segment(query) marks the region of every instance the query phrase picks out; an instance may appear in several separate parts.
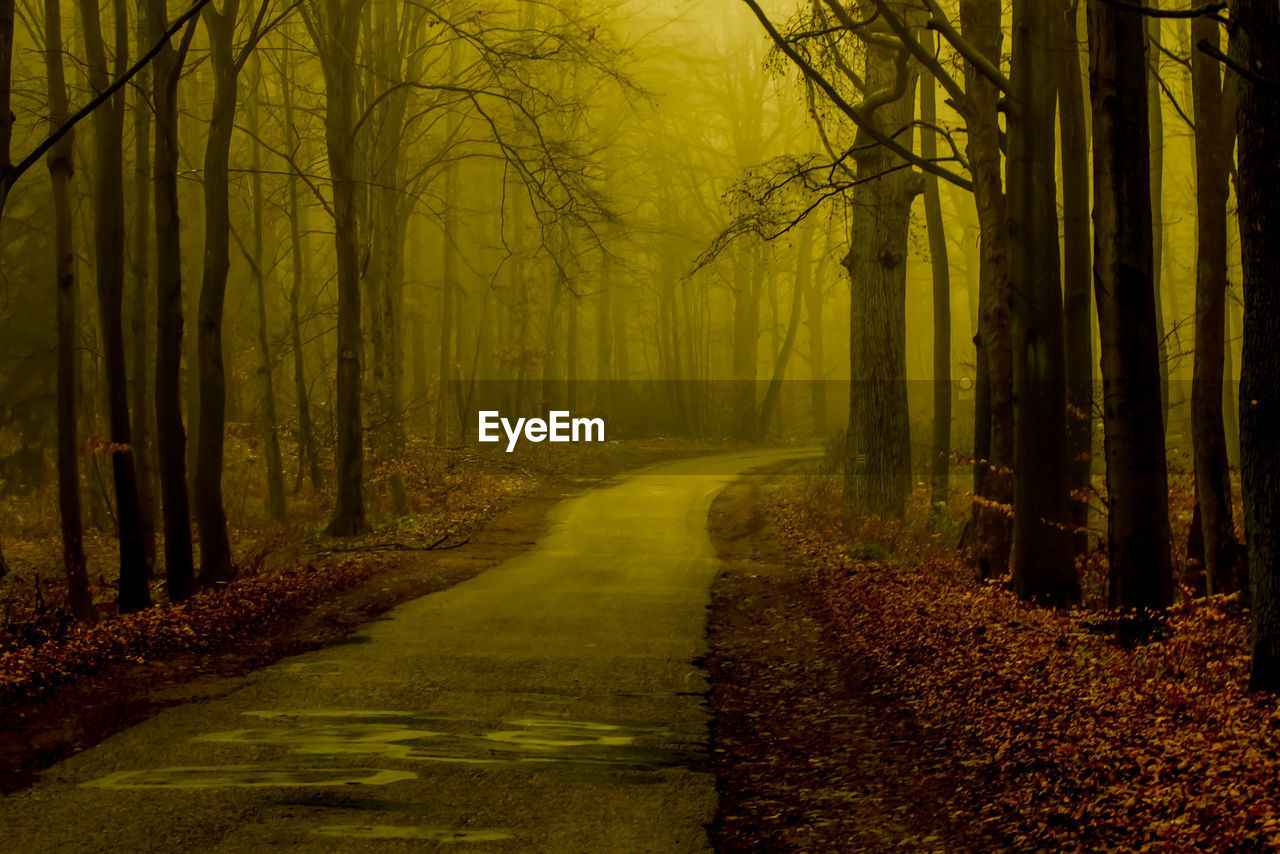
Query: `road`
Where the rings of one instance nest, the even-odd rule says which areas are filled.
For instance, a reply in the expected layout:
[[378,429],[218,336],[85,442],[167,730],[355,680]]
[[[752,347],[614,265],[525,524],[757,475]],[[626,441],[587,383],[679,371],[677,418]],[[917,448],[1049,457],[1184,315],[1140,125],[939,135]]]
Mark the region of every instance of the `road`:
[[663,464],[563,501],[552,510],[546,532],[528,552],[445,591],[404,604],[339,645],[291,658],[252,674],[241,687],[216,699],[174,707],[50,769],[35,786],[0,800],[0,844],[7,852],[350,852],[436,849],[600,854],[708,851],[704,825],[715,816],[714,778],[700,769],[707,735],[706,678],[700,667],[710,586],[718,565],[705,527],[714,496],[740,472],[802,454],[793,450],[728,454]]

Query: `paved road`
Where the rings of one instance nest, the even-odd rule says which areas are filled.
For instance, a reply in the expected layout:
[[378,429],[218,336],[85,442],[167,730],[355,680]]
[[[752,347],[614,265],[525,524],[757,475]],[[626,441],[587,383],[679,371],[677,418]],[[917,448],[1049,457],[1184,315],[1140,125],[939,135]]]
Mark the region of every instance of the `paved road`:
[[547,534],[530,551],[453,588],[405,604],[337,646],[292,658],[254,673],[240,689],[214,700],[175,707],[49,770],[38,785],[0,801],[0,847],[9,852],[337,852],[433,850],[447,842],[450,850],[545,852],[688,852],[708,849],[703,825],[714,817],[714,779],[700,769],[706,735],[705,677],[695,661],[702,654],[709,585],[718,566],[706,530],[707,511],[716,493],[741,471],[798,454],[773,451],[716,456],[663,464],[562,503],[553,510]]

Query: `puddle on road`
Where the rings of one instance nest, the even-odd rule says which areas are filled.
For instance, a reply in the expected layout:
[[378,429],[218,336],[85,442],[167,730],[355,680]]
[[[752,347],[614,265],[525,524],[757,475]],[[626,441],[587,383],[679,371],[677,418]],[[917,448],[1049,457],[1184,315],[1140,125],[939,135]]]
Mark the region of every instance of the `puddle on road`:
[[434,827],[382,825],[334,825],[315,829],[311,833],[326,836],[361,839],[425,839],[444,843],[455,842],[485,842],[506,840],[512,838],[511,834],[495,830],[468,830]]
[[393,724],[354,724],[342,726],[324,726],[293,729],[268,729],[225,731],[198,736],[194,741],[209,743],[238,743],[287,748],[291,754],[332,756],[341,755],[372,755],[399,758],[410,757],[413,747],[404,743],[438,736],[442,733],[404,728]]
[[253,766],[222,766],[218,767],[174,767],[118,772],[81,785],[88,787],[115,789],[160,788],[281,787],[359,785],[383,785],[418,778],[415,772],[369,768],[276,768]]
[[321,707],[317,708],[284,710],[258,710],[241,712],[243,716],[252,717],[266,720],[321,719],[340,723],[373,719],[381,720],[385,722],[396,721],[405,724],[428,721],[438,722],[443,716],[437,713],[383,710],[349,707]]
[[294,754],[316,756],[365,755],[471,765],[560,764],[594,766],[610,766],[631,770],[650,770],[692,764],[700,747],[700,742],[677,738],[677,746],[670,746],[674,734],[662,728],[632,723],[612,723],[529,716],[505,720],[500,728],[479,732],[449,732],[412,726],[423,722],[442,729],[450,723],[438,715],[388,710],[314,709],[310,710],[245,712],[247,716],[288,723],[285,727],[227,731],[198,736],[197,741],[215,743],[238,743],[283,748]]

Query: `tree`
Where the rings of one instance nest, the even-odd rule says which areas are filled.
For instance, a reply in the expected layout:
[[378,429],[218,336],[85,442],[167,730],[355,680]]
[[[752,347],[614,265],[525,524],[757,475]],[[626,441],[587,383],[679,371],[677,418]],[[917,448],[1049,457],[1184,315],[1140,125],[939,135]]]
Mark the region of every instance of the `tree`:
[[[949,265],[939,189],[939,178],[935,175],[925,175],[924,198],[933,287],[933,416],[930,500],[932,506],[945,508],[949,493],[951,407],[951,326]],[[932,73],[924,73],[920,87],[921,157],[932,160],[937,159],[937,116],[935,91],[937,84]],[[934,51],[932,32],[926,29],[921,34],[922,45],[930,54]]]
[[1101,0],[1089,0],[1091,95],[1094,125],[1094,169],[1095,287],[1098,310],[1103,380],[1104,435],[1108,496],[1109,603],[1116,608],[1162,608],[1172,603],[1173,587],[1170,554],[1166,465],[1152,242],[1152,219],[1146,89],[1143,64],[1145,21],[1142,13]]
[[366,0],[313,0],[301,8],[320,57],[326,89],[325,131],[333,196],[338,298],[337,449],[337,499],[329,530],[336,536],[355,536],[367,530],[363,484],[363,436],[361,390],[362,319],[358,235],[361,211],[354,145],[356,87],[359,74],[356,51]]
[[[911,204],[924,187],[920,174],[902,167],[901,160],[886,147],[859,140],[852,150],[858,178],[849,198],[853,212],[848,252],[843,261],[851,283],[851,389],[844,499],[860,510],[878,515],[902,517],[911,484],[909,420],[905,379],[905,321],[907,233]],[[858,112],[883,135],[908,144],[914,112],[918,68],[905,46],[870,30],[875,23],[857,28],[865,40],[864,96]],[[907,14],[907,3],[880,4],[880,11],[902,17]]]
[[[1197,259],[1196,263],[1195,340],[1191,407],[1196,499],[1203,548],[1206,591],[1210,594],[1238,589],[1242,580],[1236,577],[1237,551],[1233,520],[1223,408],[1225,341],[1224,335],[1227,282],[1227,219],[1229,146],[1219,63],[1200,49],[1191,50],[1191,62],[1195,125]],[[1201,16],[1191,22],[1193,44],[1206,44],[1216,51],[1220,45],[1219,23]]]
[[149,0],[146,10],[150,34],[159,46],[152,78],[154,111],[154,198],[157,264],[155,398],[158,461],[163,518],[167,592],[170,602],[181,602],[195,592],[194,561],[186,464],[186,434],[183,421],[180,365],[182,353],[183,324],[181,236],[178,190],[178,81],[194,29],[194,19],[177,51],[162,36],[165,30],[167,0]]
[[[106,391],[120,554],[119,603],[121,612],[135,611],[150,606],[137,481],[132,449],[123,328],[124,252],[123,130],[123,93],[118,91],[93,112],[94,142],[93,200],[94,212],[95,268],[106,382]],[[80,4],[88,72],[91,86],[100,95],[107,93],[112,81],[107,62],[97,4]],[[117,3],[115,21],[117,78],[123,75],[127,58],[128,31],[123,3]]]
[[[77,288],[72,230],[72,210],[70,186],[74,170],[74,132],[67,132],[50,151],[48,163],[51,178],[54,209],[55,275],[57,294],[57,415],[58,487],[63,557],[72,612],[81,620],[94,621],[96,612],[89,588],[83,538],[78,459],[77,398]],[[67,120],[68,104],[62,56],[63,44],[60,0],[45,0],[45,54],[50,103],[50,122],[56,128]]]
[[1074,552],[1078,556],[1087,551],[1089,499],[1092,488],[1094,361],[1092,349],[1092,249],[1090,237],[1089,150],[1078,36],[1079,0],[1059,0],[1055,13],[1062,43],[1055,68],[1059,107],[1060,146],[1062,153],[1062,198],[1064,322],[1068,405],[1068,479]]
[[[154,574],[156,554],[155,505],[155,472],[153,464],[151,394],[147,375],[151,348],[148,302],[150,295],[151,232],[149,194],[151,181],[151,128],[152,108],[149,102],[149,79],[151,68],[147,66],[138,72],[132,108],[134,137],[133,222],[131,270],[134,285],[130,322],[133,368],[130,379],[132,396],[134,458],[137,476],[144,559],[150,574]],[[144,0],[138,0],[135,33],[139,54],[147,50],[149,39]]]
[[223,361],[223,314],[230,264],[229,157],[239,90],[239,74],[265,31],[263,24],[272,0],[263,0],[248,38],[237,51],[234,42],[241,0],[223,0],[221,10],[215,2],[204,8],[203,17],[209,38],[214,90],[204,164],[205,232],[204,267],[199,299],[198,336],[199,417],[197,421],[196,457],[193,486],[195,519],[200,533],[202,584],[211,585],[228,582],[234,574],[222,492],[226,411],[226,379]]
[[1012,536],[1014,433],[1013,362],[1006,197],[1003,186],[998,103],[1003,91],[991,74],[983,72],[981,62],[997,68],[1002,51],[1001,5],[999,0],[961,0],[960,15],[963,36],[972,46],[976,60],[965,63],[966,88],[965,113],[978,214],[980,242],[979,319],[977,339],[977,371],[975,425],[974,509],[976,533],[975,563],[980,578],[999,578],[1007,572]]
[[263,188],[260,134],[260,117],[262,85],[261,60],[255,61],[254,90],[248,106],[252,153],[250,178],[252,198],[253,241],[250,260],[255,287],[255,299],[257,312],[257,348],[259,360],[260,394],[260,413],[268,487],[267,508],[270,516],[276,523],[284,523],[286,515],[284,478],[274,386],[267,312],[266,287],[267,275],[264,264],[265,203]]
[[1280,432],[1280,289],[1275,278],[1280,270],[1280,212],[1274,202],[1280,195],[1280,161],[1275,158],[1274,141],[1280,137],[1280,58],[1274,47],[1280,43],[1280,7],[1268,0],[1233,0],[1230,57],[1239,77],[1237,111],[1238,167],[1238,204],[1244,291],[1244,338],[1242,356],[1240,401],[1241,475],[1251,593],[1252,649],[1251,686],[1280,693],[1280,442],[1275,441]]
[[1020,597],[1060,604],[1078,602],[1081,588],[1071,558],[1066,463],[1066,387],[1063,308],[1060,275],[1054,144],[1055,104],[1052,70],[1052,8],[1039,0],[1014,0],[1011,74],[1012,102],[1008,117],[1008,231],[1010,235],[1010,277],[1013,311],[1013,378],[1016,403],[1014,469],[1014,586]]

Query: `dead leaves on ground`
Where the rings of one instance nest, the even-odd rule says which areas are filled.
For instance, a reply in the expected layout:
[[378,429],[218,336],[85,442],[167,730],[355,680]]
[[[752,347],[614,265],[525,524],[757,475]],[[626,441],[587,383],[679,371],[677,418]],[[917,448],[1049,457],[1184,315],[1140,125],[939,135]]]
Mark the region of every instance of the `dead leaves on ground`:
[[1280,848],[1280,712],[1273,698],[1247,692],[1247,619],[1236,598],[1196,599],[1173,608],[1153,642],[1127,647],[1089,629],[1097,614],[1032,608],[1001,588],[976,584],[950,554],[908,549],[908,563],[864,562],[851,557],[837,511],[814,484],[780,486],[769,502],[775,529],[787,550],[813,568],[809,577],[853,656],[864,656],[889,675],[887,689],[910,708],[930,738],[949,745],[972,793],[970,821],[1000,829],[1009,847],[1034,850],[1247,850]]

